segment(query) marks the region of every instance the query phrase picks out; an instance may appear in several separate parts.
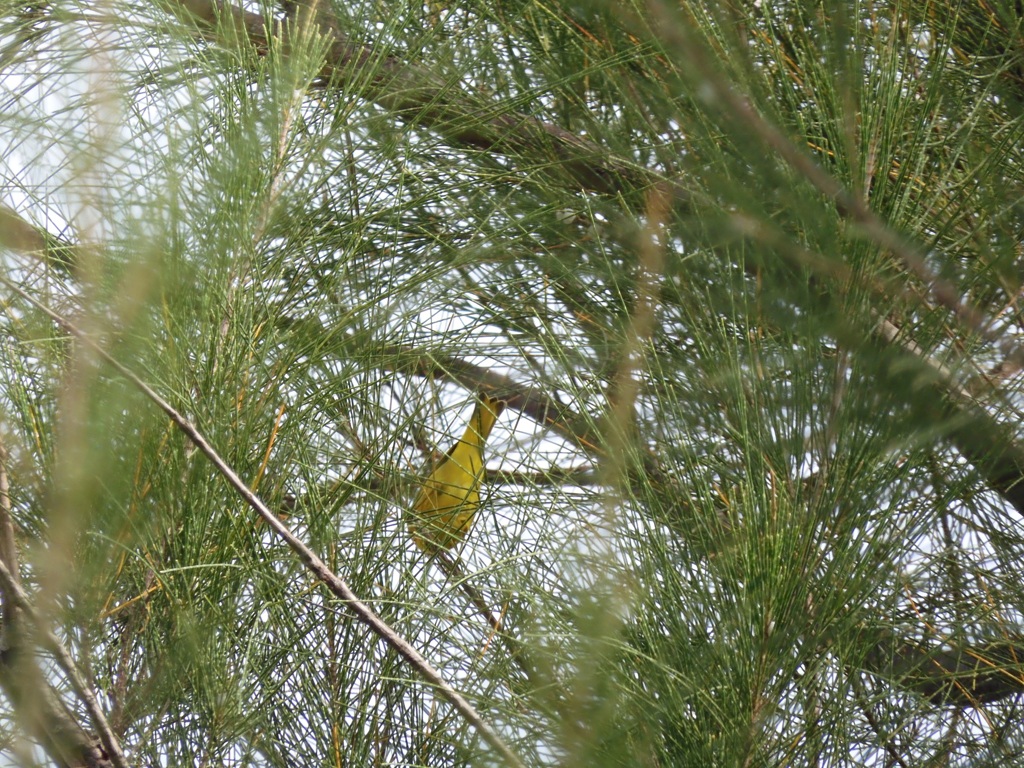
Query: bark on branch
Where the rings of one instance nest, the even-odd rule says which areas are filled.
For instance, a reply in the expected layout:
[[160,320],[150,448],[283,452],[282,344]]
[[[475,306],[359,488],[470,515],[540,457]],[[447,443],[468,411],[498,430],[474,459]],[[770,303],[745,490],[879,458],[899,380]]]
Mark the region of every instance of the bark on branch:
[[868,658],[867,671],[890,680],[901,687],[913,691],[936,705],[963,707],[992,703],[1024,691],[1024,638],[1010,638],[955,647],[925,644],[896,637],[883,631],[875,650]]
[[[650,185],[656,180],[648,170],[560,127],[521,113],[501,113],[497,104],[471,95],[426,68],[354,42],[320,14],[315,23],[331,42],[319,84],[325,88],[352,88],[404,120],[414,120],[435,130],[455,146],[499,153],[521,161],[530,173],[540,172],[569,187],[605,194],[627,193]],[[192,21],[199,21],[225,43],[233,39],[244,41],[261,53],[270,48],[265,17],[219,0],[174,0]],[[288,26],[278,23],[269,34],[281,37],[287,44]]]

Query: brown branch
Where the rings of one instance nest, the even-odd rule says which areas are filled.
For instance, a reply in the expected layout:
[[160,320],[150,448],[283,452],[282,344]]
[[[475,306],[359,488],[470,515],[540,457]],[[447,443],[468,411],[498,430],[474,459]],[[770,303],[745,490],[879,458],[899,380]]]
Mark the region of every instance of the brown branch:
[[[453,145],[509,155],[555,178],[567,186],[609,195],[647,186],[656,181],[650,171],[617,156],[597,144],[550,123],[519,113],[499,113],[500,105],[472,96],[428,69],[353,41],[315,10],[305,10],[317,16],[314,23],[330,42],[318,86],[331,89],[356,88],[362,95],[405,120],[413,120],[438,132]],[[262,55],[270,48],[265,17],[220,0],[177,0],[178,5],[192,20],[202,21],[208,38],[215,29],[221,42],[244,41]],[[277,22],[271,34],[287,42],[290,26]]]
[[472,391],[482,390],[505,401],[506,407],[528,416],[539,424],[552,429],[589,454],[597,456],[601,455],[600,438],[592,420],[574,412],[568,407],[555,400],[542,390],[519,383],[513,378],[484,367],[467,362],[456,356],[431,353],[409,346],[391,345],[381,351],[384,369],[400,373],[428,378],[449,380]]
[[974,707],[999,701],[1024,691],[1024,638],[1014,637],[977,644],[969,644],[956,647],[928,646],[922,643],[895,637],[888,631],[881,631],[875,649],[866,659],[865,670],[914,692],[938,706]]
[[957,383],[951,371],[928,357],[914,345],[901,339],[897,328],[886,320],[878,325],[875,340],[890,359],[880,367],[880,385],[904,394],[904,399],[916,417],[930,425],[945,426],[944,436],[980,473],[990,488],[1009,502],[1015,509],[1024,515],[1024,449],[1013,426],[1002,423],[975,400],[971,393]]
[[23,252],[34,252],[44,250],[46,243],[43,235],[33,226],[27,222],[12,209],[0,203],[0,247]]
[[50,265],[61,270],[66,270],[79,259],[78,249],[62,238],[49,232],[44,228],[31,224],[19,215],[15,210],[0,202],[0,247],[24,253],[45,261]]

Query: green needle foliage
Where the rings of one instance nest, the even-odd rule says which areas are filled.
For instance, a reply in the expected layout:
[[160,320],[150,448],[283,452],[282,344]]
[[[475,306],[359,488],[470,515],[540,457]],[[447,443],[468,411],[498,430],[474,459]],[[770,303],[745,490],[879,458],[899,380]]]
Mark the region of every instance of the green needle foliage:
[[[116,766],[115,740],[129,765],[492,766],[503,757],[401,653],[362,623],[253,512],[182,431],[99,355],[16,293],[15,285],[74,324],[190,420],[253,491],[366,603],[441,672],[527,766],[1024,765],[1019,712],[1024,686],[1024,452],[1020,305],[1024,224],[1024,24],[1015,3],[621,1],[291,2],[238,5],[197,0],[22,3],[0,4],[0,352],[0,560],[25,592],[0,578],[0,763]],[[449,561],[419,553],[401,523],[429,466],[463,429],[479,389],[509,403],[488,441],[480,509],[471,534]],[[93,712],[56,647],[66,649],[106,718]]]

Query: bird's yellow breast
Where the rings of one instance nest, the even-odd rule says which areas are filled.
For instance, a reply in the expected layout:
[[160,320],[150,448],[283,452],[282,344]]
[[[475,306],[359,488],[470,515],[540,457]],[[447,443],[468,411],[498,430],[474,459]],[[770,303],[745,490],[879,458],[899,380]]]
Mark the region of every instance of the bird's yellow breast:
[[473,518],[479,506],[479,490],[484,472],[484,444],[504,406],[503,401],[481,394],[465,433],[424,481],[408,518],[408,524],[413,540],[423,552],[432,555],[441,550],[448,550],[462,541],[472,524]]

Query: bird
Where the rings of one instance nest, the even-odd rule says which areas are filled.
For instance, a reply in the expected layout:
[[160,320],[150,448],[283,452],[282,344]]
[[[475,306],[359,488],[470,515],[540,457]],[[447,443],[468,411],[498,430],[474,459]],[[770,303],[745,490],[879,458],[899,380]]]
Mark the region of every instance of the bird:
[[479,391],[474,410],[463,436],[445,455],[426,478],[407,517],[408,528],[413,541],[422,552],[429,556],[448,551],[463,541],[471,526],[479,505],[479,491],[484,471],[484,444],[506,404],[500,399]]

